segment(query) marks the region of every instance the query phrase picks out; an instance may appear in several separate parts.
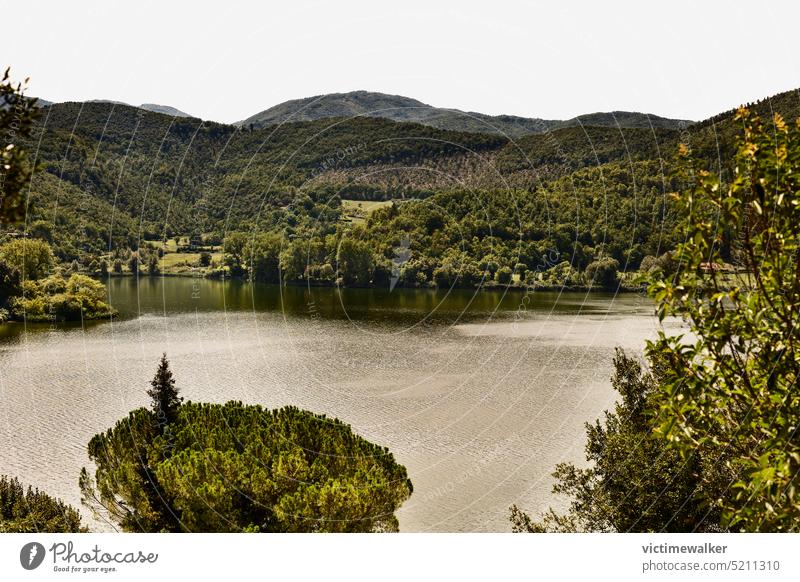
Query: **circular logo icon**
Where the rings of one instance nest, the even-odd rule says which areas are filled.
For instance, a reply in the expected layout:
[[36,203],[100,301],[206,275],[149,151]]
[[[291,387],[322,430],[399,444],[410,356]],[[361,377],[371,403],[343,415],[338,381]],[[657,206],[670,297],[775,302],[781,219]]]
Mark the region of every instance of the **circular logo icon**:
[[20,552],[20,562],[23,568],[27,570],[33,570],[40,566],[45,557],[45,549],[43,545],[37,542],[30,542],[23,546]]

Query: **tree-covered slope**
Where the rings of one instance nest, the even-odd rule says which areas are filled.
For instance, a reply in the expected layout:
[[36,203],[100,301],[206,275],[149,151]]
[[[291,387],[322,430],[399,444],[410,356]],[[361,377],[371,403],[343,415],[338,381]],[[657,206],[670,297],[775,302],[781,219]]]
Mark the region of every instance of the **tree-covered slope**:
[[[220,242],[229,232],[278,232],[288,240],[335,235],[357,227],[386,260],[390,260],[398,229],[419,234],[411,249],[430,262],[427,280],[433,279],[447,249],[468,253],[470,262],[481,263],[485,249],[498,235],[507,242],[495,255],[504,256],[503,265],[527,264],[551,248],[581,268],[599,256],[610,255],[624,268],[637,268],[641,257],[671,249],[675,222],[665,195],[674,189],[672,160],[682,141],[711,166],[729,160],[737,127],[731,112],[675,130],[654,122],[641,127],[603,126],[603,117],[588,116],[578,125],[512,139],[489,133],[442,130],[425,124],[363,116],[327,117],[253,129],[160,114],[120,104],[94,102],[56,104],[44,107],[33,137],[25,144],[40,166],[30,186],[27,233],[50,241],[60,259],[88,263],[99,254],[136,251],[144,241],[203,232]],[[394,217],[378,213],[373,219],[354,224],[341,200],[396,200],[403,226]],[[796,94],[791,92],[754,104],[761,113],[777,111],[789,119],[800,113]],[[431,230],[431,207],[442,203],[446,220]],[[463,244],[447,233],[449,223],[474,237]],[[335,249],[328,249],[322,265],[335,263]],[[524,250],[516,259],[512,241]],[[515,200],[514,208],[505,207],[509,195]],[[323,113],[345,113],[333,107]]]

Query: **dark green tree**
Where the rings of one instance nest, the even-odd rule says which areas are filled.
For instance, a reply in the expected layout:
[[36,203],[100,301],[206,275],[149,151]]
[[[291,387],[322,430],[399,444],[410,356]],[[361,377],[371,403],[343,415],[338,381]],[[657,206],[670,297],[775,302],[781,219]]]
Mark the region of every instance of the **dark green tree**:
[[0,479],[0,533],[74,533],[88,531],[81,524],[80,514],[77,510],[59,500],[53,498],[43,492],[28,486],[27,491],[18,479],[2,475]]
[[337,273],[345,285],[366,285],[371,281],[375,264],[373,254],[370,246],[367,242],[347,237],[341,241],[337,252],[336,259]]
[[160,271],[158,254],[151,254],[148,263],[148,275],[159,275]]
[[340,421],[290,407],[273,411],[232,401],[223,405],[187,402],[181,406],[168,434],[160,433],[147,409],[135,410],[109,430],[94,437],[89,444],[89,455],[97,468],[93,479],[84,468],[80,479],[84,502],[97,509],[101,506],[126,531],[263,532],[362,532],[397,531],[398,523],[394,513],[413,491],[404,466],[397,464],[389,450],[364,440]]
[[308,241],[304,240],[295,239],[284,246],[280,254],[279,261],[280,269],[284,280],[294,282],[304,281],[307,276],[307,268],[309,265],[310,245]]
[[135,275],[139,274],[140,258],[138,252],[132,252],[128,261],[128,266],[130,271]]
[[0,307],[5,308],[10,306],[10,300],[21,293],[22,278],[19,269],[0,258]]
[[613,289],[618,285],[619,281],[618,277],[619,263],[616,259],[609,257],[604,257],[591,262],[586,268],[586,279],[594,286],[606,289]]
[[720,511],[707,508],[704,497],[723,491],[730,475],[718,460],[700,452],[690,458],[684,459],[664,441],[654,437],[653,432],[657,422],[653,409],[657,406],[658,392],[662,366],[657,360],[650,371],[643,370],[641,364],[618,349],[614,361],[613,387],[619,392],[621,399],[612,412],[606,412],[604,421],[587,424],[586,458],[591,464],[585,469],[569,464],[558,464],[555,473],[554,492],[571,497],[570,509],[562,515],[550,509],[538,522],[514,506],[511,510],[512,530],[519,532],[655,532],[720,531]]
[[279,258],[282,248],[283,241],[281,237],[274,233],[260,233],[253,238],[249,243],[246,251],[246,255],[251,278],[254,280],[266,282],[278,282],[280,279],[280,262]]
[[242,232],[233,232],[226,235],[223,244],[224,259],[226,266],[229,267],[231,275],[236,276],[240,276],[245,272],[247,260],[246,253],[251,237]]
[[174,421],[177,416],[178,409],[183,401],[183,398],[178,395],[178,390],[165,353],[161,357],[155,376],[151,382],[151,388],[146,392],[151,399],[151,409],[162,429],[167,425]]
[[495,280],[499,283],[506,285],[510,284],[512,282],[513,272],[510,267],[505,266],[499,268],[495,273]]

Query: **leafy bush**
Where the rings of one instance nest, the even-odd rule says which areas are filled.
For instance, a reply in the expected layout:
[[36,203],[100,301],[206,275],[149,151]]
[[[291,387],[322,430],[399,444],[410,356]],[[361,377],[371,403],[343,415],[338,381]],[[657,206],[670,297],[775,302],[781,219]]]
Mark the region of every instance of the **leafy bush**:
[[[736,115],[744,130],[738,144],[732,179],[727,186],[720,185],[718,176],[696,163],[688,163],[690,187],[674,199],[688,218],[685,242],[676,249],[677,274],[673,277],[656,277],[649,290],[658,305],[659,317],[675,316],[687,321],[691,334],[670,337],[664,332],[648,346],[649,353],[661,355],[666,363],[660,401],[659,434],[687,459],[705,450],[736,475],[724,496],[708,496],[705,502],[721,512],[725,528],[750,531],[798,531],[800,527],[800,440],[797,435],[800,424],[800,348],[797,331],[800,320],[800,181],[800,121],[788,125],[778,114],[767,126],[745,109]],[[708,264],[723,264],[727,255],[740,264],[748,276],[732,282]]]
[[511,268],[505,266],[498,269],[495,273],[495,279],[498,283],[505,284],[510,284],[512,280],[513,272]]
[[10,301],[12,312],[16,317],[30,321],[68,321],[84,319],[99,319],[112,317],[117,312],[106,303],[107,293],[103,284],[85,275],[73,274],[67,281],[59,275],[53,275],[44,279],[23,282],[21,296],[13,297]]
[[552,267],[543,273],[540,283],[544,286],[555,287],[578,287],[584,285],[584,279],[582,274],[568,261],[563,261]]
[[607,289],[615,288],[619,282],[618,276],[619,262],[615,259],[608,257],[604,257],[590,263],[586,268],[585,274],[587,279],[595,286]]

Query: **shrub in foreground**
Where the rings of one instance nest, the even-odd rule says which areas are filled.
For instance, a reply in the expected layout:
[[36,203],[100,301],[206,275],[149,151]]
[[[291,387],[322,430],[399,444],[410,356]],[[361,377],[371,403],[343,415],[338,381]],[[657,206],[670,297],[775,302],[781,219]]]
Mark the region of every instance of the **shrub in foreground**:
[[18,479],[2,475],[0,479],[0,533],[34,533],[38,532],[55,533],[71,533],[88,531],[81,525],[80,514],[76,509],[40,491],[29,486],[27,491]]

